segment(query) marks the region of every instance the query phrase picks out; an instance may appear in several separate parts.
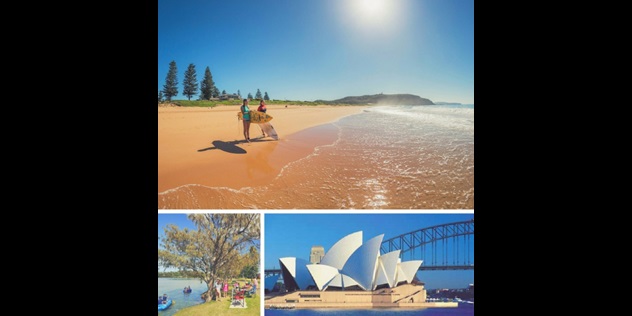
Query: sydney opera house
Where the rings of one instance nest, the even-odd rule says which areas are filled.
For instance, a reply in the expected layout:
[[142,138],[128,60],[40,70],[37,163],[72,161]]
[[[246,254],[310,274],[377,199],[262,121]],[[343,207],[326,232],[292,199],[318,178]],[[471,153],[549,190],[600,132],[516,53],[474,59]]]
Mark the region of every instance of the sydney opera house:
[[380,248],[384,234],[377,236],[363,243],[362,230],[348,235],[338,241],[325,253],[322,246],[313,246],[310,261],[293,257],[279,258],[281,274],[266,278],[266,290],[271,291],[278,279],[282,277],[283,290],[278,295],[266,298],[265,308],[358,308],[389,307],[431,307],[432,303],[426,303],[426,291],[423,284],[414,278],[423,260],[401,261],[399,250],[380,255]]

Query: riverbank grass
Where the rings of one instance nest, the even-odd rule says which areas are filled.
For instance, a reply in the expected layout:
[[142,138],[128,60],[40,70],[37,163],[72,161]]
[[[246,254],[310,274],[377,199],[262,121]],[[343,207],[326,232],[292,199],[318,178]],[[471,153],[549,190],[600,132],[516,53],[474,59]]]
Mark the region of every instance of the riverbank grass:
[[219,302],[213,301],[189,307],[181,310],[174,314],[174,316],[195,316],[202,315],[225,316],[232,316],[236,315],[243,316],[260,316],[260,290],[258,287],[256,296],[252,297],[246,297],[245,299],[247,308],[230,308],[231,298],[224,298]]

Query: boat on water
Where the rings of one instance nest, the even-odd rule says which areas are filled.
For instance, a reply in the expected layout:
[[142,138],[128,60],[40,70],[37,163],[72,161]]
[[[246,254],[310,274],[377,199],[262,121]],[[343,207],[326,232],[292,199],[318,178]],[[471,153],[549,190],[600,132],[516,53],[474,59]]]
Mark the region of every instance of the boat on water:
[[173,300],[169,299],[165,302],[167,303],[158,304],[158,309],[159,311],[164,310],[168,308],[172,305],[172,301]]

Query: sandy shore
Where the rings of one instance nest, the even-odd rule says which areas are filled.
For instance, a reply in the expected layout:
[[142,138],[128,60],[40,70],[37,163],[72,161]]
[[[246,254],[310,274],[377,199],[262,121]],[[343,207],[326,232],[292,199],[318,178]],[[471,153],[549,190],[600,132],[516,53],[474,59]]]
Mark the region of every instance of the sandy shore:
[[[253,140],[249,143],[244,141],[241,121],[236,120],[239,106],[220,106],[213,108],[204,108],[158,107],[158,193],[189,184],[195,184],[212,187],[226,187],[234,189],[262,185],[270,182],[286,164],[309,155],[316,146],[326,143],[336,136],[330,133],[298,143],[284,143],[291,135],[308,128],[335,121],[342,117],[361,112],[366,106],[308,106],[278,105],[270,104],[267,113],[273,116],[272,124],[281,138],[277,141],[269,137],[254,139],[262,134],[257,124],[251,124],[250,135]],[[251,108],[256,109],[257,105],[252,104]]]

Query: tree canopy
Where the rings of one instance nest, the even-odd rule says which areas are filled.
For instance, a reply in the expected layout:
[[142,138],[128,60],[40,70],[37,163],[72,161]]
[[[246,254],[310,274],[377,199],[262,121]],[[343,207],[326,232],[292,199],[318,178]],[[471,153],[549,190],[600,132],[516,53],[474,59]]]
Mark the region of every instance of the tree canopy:
[[262,99],[262,95],[260,90],[258,88],[257,91],[255,95],[255,98],[258,99]]
[[204,78],[200,84],[201,95],[201,99],[205,100],[209,100],[213,95],[215,84],[209,67],[207,66],[205,70]]
[[193,95],[197,94],[198,90],[198,82],[196,76],[195,64],[191,63],[188,67],[184,74],[183,89],[183,95],[187,96],[189,101]]
[[163,86],[163,92],[166,100],[171,101],[171,98],[178,94],[177,84],[178,86],[177,71],[176,61],[171,61],[169,65],[169,69],[166,78],[165,83]]
[[267,90],[264,94],[264,98],[263,99],[267,101],[271,99],[269,97],[267,92]]
[[[196,225],[197,230],[181,229],[171,223],[164,228],[164,235],[161,239],[161,244],[158,249],[158,265],[167,268],[173,267],[181,271],[195,272],[198,277],[207,284],[209,289],[202,297],[207,301],[211,300],[213,285],[218,278],[234,277],[242,270],[247,247],[252,246],[248,252],[259,249],[260,231],[260,214],[189,214],[188,218]],[[239,267],[239,271],[235,273],[234,269]]]

